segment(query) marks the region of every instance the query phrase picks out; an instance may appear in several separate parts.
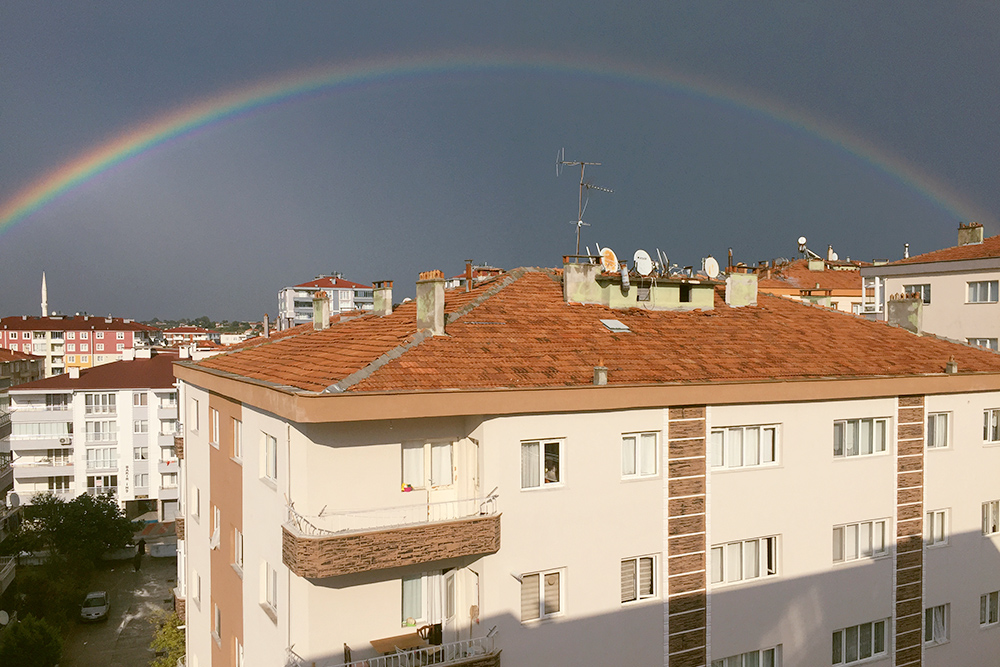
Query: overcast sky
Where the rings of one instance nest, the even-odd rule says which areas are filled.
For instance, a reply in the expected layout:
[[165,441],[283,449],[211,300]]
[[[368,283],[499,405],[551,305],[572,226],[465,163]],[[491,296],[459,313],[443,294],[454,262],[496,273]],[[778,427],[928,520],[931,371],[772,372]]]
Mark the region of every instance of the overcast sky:
[[[257,319],[276,312],[277,290],[335,270],[358,282],[393,279],[397,297],[412,296],[418,271],[436,268],[459,274],[466,258],[507,268],[525,265],[557,266],[573,250],[579,171],[554,175],[555,151],[565,146],[567,159],[603,162],[587,178],[616,192],[591,196],[582,245],[601,243],[629,259],[637,248],[664,250],[673,264],[698,266],[708,254],[750,262],[794,255],[799,234],[819,253],[831,243],[842,258],[901,257],[904,241],[917,253],[955,244],[957,223],[976,219],[995,235],[1000,217],[1000,3],[886,2],[516,2],[109,2],[63,3],[38,0],[5,0],[0,6],[0,203],[88,152],[175,109],[308,69],[380,62],[418,63],[444,57],[452,63],[514,59],[529,66],[470,70],[445,69],[329,89],[253,110],[168,141],[74,187],[24,219],[0,229],[0,315],[39,314],[41,271],[47,274],[50,309],[131,317]],[[577,71],[544,65],[560,60],[580,65]]]

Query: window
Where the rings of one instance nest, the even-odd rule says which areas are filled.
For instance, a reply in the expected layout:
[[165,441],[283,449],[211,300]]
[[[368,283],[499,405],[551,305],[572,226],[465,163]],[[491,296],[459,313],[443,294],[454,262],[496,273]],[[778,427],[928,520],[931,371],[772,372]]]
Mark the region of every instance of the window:
[[74,355],[67,355],[67,363],[76,363],[76,356]]
[[137,392],[133,394],[133,406],[139,407],[143,407],[147,406],[148,394],[144,392]]
[[927,434],[927,448],[943,448],[948,447],[948,425],[949,417],[948,413],[933,413],[928,415]]
[[160,461],[172,461],[177,459],[176,451],[176,447],[171,445],[169,446],[161,446],[160,449],[161,452],[160,457]]
[[178,425],[176,419],[164,419],[160,421],[160,433],[164,435],[172,435],[178,433]]
[[985,626],[997,624],[1000,620],[1000,591],[996,591],[982,595],[980,599],[980,625]]
[[161,488],[177,488],[177,473],[166,473],[161,475]]
[[137,488],[144,488],[148,487],[148,473],[139,473],[134,476],[134,486]]
[[656,433],[635,433],[622,435],[622,478],[650,477],[658,474],[658,439]]
[[80,335],[80,339],[88,339],[89,337],[89,332],[81,332]]
[[75,332],[67,332],[65,337],[69,340],[75,340]]
[[432,487],[452,486],[454,480],[453,461],[453,443],[412,443],[403,445],[402,452],[402,487],[404,491],[408,490]]
[[192,487],[192,493],[191,512],[193,517],[198,518],[200,515],[200,489],[197,487]]
[[857,560],[863,558],[874,558],[888,554],[886,534],[887,519],[834,526],[833,531],[833,563]]
[[402,595],[401,616],[402,626],[408,626],[411,620],[414,622],[422,621],[424,616],[424,604],[423,600],[424,586],[424,577],[421,575],[416,575],[402,578]]
[[116,346],[116,350],[119,351],[123,351],[124,349],[124,344],[122,343],[117,343]]
[[106,394],[85,394],[85,414],[115,414],[116,410],[116,396],[112,393]]
[[234,435],[233,440],[233,456],[237,459],[242,459],[243,454],[242,449],[242,421],[233,418],[233,431]]
[[95,338],[98,339],[103,339],[104,337],[104,332],[102,331],[97,331],[99,332],[95,332]]
[[264,438],[263,457],[264,455],[263,467],[264,477],[271,480],[277,480],[277,442],[275,437],[264,433]]
[[937,645],[948,641],[950,608],[950,604],[944,604],[925,609],[924,628],[924,644]]
[[124,332],[120,331],[116,333],[116,339],[119,340],[124,340],[125,336]]
[[948,510],[935,510],[927,512],[927,518],[925,528],[925,541],[928,546],[943,545],[947,544],[948,540]]
[[75,344],[70,343],[66,345],[66,351],[69,352],[74,352],[76,351],[75,346]]
[[983,535],[993,535],[1000,532],[1000,501],[996,500],[982,503],[982,531]]
[[197,432],[199,429],[199,400],[192,398],[190,404],[190,414],[188,418],[188,422],[191,430]]
[[86,448],[86,466],[88,470],[99,469],[117,468],[117,449],[114,447],[99,447],[95,448]]
[[167,394],[160,397],[160,408],[163,409],[172,408],[177,406],[177,396],[176,392],[171,392]]
[[983,440],[989,442],[1000,442],[1000,409],[990,409],[984,411],[984,421]]
[[968,338],[967,342],[971,345],[977,346],[994,351],[998,351],[998,338]]
[[134,456],[134,460],[148,460],[148,446],[139,446],[133,448]]
[[278,588],[278,575],[277,570],[264,560],[262,567],[262,592],[263,590],[262,602],[275,611],[277,610]]
[[871,658],[887,655],[886,636],[887,619],[883,619],[838,630],[833,633],[832,652],[832,664],[837,665],[845,665],[850,664]]
[[715,584],[732,583],[776,575],[778,570],[777,565],[777,536],[766,537],[739,541],[713,546],[711,550],[711,582]]
[[931,284],[920,284],[918,285],[903,285],[903,291],[905,295],[915,295],[921,298],[922,302],[925,304],[931,304]]
[[621,560],[621,603],[625,603],[655,597],[656,593],[655,587],[656,577],[655,567],[656,561],[655,556],[644,556],[640,557]]
[[780,667],[781,663],[781,646],[779,646],[749,652],[712,661],[711,667]]
[[201,587],[201,579],[200,575],[196,570],[192,570],[193,577],[192,596],[193,600],[200,605]]
[[55,476],[53,477],[48,477],[48,489],[53,491],[58,490],[65,490],[69,489],[71,477],[67,476]]
[[148,433],[148,420],[134,420],[133,425],[133,433],[140,434],[144,434]]
[[863,455],[869,455],[886,451],[886,445],[887,419],[883,418],[874,419],[869,418],[865,419],[843,420],[834,422],[834,457],[849,457]]
[[104,344],[102,343],[98,343],[94,346],[96,347],[96,351],[100,352],[104,351]]
[[216,447],[219,447],[219,411],[213,408],[210,408],[210,416],[209,439],[210,444]]
[[22,333],[22,339],[27,340],[31,339],[31,333],[26,331]]
[[711,467],[716,468],[737,468],[776,464],[776,426],[746,426],[720,429],[713,429],[711,433]]
[[217,642],[221,639],[221,613],[219,608],[217,604],[213,604],[214,611],[213,626],[212,633]]
[[968,303],[990,303],[997,302],[998,298],[998,281],[992,281],[968,282]]
[[243,567],[243,537],[241,531],[237,529],[234,529],[233,556],[233,564],[242,571]]
[[117,436],[117,422],[113,420],[105,421],[85,421],[86,442],[111,442],[116,440]]
[[521,581],[521,621],[524,622],[548,617],[560,613],[562,609],[562,581],[562,571],[557,571],[542,572],[523,575]]
[[562,441],[533,441],[521,443],[521,489],[537,488],[544,485],[561,483]]

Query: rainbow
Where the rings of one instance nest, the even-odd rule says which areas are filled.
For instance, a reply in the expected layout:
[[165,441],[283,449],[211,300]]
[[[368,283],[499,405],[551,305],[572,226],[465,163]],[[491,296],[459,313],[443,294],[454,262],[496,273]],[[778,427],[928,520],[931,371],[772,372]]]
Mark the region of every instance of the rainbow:
[[627,63],[589,62],[544,54],[487,56],[447,55],[385,59],[318,68],[290,74],[215,96],[161,115],[116,137],[63,164],[27,185],[0,206],[0,233],[25,220],[52,201],[117,166],[171,140],[182,138],[196,131],[278,104],[330,91],[429,76],[466,75],[489,73],[532,72],[590,77],[666,89],[741,110],[746,113],[817,137],[917,192],[963,220],[996,224],[991,215],[979,209],[952,187],[862,137],[851,134],[833,124],[750,91],[726,87],[667,69],[649,69]]

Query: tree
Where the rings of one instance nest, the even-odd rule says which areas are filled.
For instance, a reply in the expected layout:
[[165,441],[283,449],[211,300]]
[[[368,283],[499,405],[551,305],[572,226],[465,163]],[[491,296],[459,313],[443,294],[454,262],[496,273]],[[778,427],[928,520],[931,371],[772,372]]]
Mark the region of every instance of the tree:
[[11,667],[55,667],[61,659],[62,643],[58,632],[44,620],[40,620],[31,615],[27,615],[20,621],[6,628],[0,638],[0,664]]
[[157,657],[150,665],[150,667],[176,667],[178,660],[183,660],[185,656],[185,634],[182,628],[183,620],[174,612],[168,613],[162,610],[155,610],[149,621],[154,625],[154,637],[149,647],[155,651]]

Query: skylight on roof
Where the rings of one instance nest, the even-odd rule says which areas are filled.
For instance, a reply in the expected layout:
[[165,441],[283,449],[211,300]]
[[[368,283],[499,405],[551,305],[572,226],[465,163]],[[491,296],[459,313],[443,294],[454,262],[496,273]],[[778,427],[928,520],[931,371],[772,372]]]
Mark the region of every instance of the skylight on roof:
[[600,319],[601,323],[612,332],[629,332],[630,330],[628,326],[616,319]]

